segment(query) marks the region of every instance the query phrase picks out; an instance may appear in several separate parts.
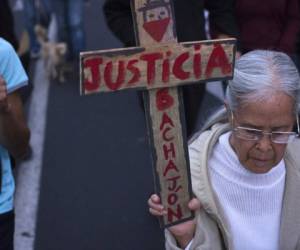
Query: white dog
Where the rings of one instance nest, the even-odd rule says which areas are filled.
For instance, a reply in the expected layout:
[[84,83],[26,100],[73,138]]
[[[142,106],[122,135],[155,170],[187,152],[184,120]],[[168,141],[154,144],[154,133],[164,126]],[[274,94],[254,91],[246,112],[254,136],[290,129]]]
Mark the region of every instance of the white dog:
[[52,42],[48,40],[47,30],[43,27],[40,25],[36,25],[35,27],[35,31],[37,38],[37,39],[41,46],[41,54],[42,58],[44,61],[45,69],[47,74],[50,79],[59,80],[57,81],[61,83],[65,81],[65,76],[64,78],[65,70],[65,56],[67,51],[67,47],[66,43],[62,42]]

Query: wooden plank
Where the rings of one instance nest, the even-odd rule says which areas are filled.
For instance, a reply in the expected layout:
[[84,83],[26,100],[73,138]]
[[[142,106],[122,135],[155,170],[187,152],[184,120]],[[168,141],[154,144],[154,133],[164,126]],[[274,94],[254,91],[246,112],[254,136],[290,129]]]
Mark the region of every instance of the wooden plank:
[[[156,193],[160,194],[162,203],[167,210],[167,215],[163,216],[161,220],[161,226],[167,227],[186,220],[194,218],[194,214],[187,207],[188,202],[192,197],[191,181],[189,171],[188,156],[186,142],[182,125],[185,123],[182,114],[182,97],[177,88],[165,88],[163,89],[155,89],[149,90],[147,94],[148,98],[144,99],[146,110],[148,129],[151,133],[150,140],[152,148],[152,160],[156,178]],[[190,65],[186,65],[179,63],[182,56],[176,56],[176,52],[180,51],[180,45],[176,44],[177,38],[175,27],[175,20],[172,2],[167,0],[131,0],[137,41],[139,45],[144,46],[160,43],[160,47],[158,51],[162,58],[160,63],[155,63],[155,72],[149,72],[148,67],[146,68],[147,80],[147,86],[162,83],[164,87],[175,81],[173,75],[177,76],[178,72],[184,73]],[[148,75],[152,75],[153,83],[149,80]],[[188,54],[191,52],[183,52],[183,55]],[[165,43],[171,43],[169,48]],[[181,70],[178,64],[181,64]],[[182,80],[181,76],[177,77]]]
[[211,80],[226,79],[232,78],[235,49],[235,39],[223,39],[221,40],[214,40],[197,42],[181,43],[171,43],[160,45],[138,48],[119,49],[87,52],[81,53],[81,94],[85,95],[100,92],[108,92],[127,89],[152,89],[166,87],[172,87]]
[[157,191],[160,195],[162,202],[169,214],[163,217],[162,225],[169,226],[184,221],[193,217],[193,213],[187,207],[188,202],[192,197],[189,166],[189,161],[184,130],[184,117],[182,99],[177,88],[164,88],[156,90],[150,90],[148,96],[148,109],[150,112],[148,119],[149,127],[152,127],[151,141],[153,154],[152,157],[155,171]]

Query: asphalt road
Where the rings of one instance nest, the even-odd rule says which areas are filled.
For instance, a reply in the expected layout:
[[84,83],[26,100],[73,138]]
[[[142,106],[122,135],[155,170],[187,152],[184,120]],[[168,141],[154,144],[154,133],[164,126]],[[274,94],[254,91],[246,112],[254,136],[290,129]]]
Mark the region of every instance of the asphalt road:
[[[153,189],[152,171],[150,161],[145,126],[145,120],[135,91],[129,91],[121,93],[104,94],[85,97],[79,97],[79,84],[77,75],[61,85],[51,83],[49,92],[41,179],[40,194],[35,237],[35,249],[52,250],[83,250],[102,249],[106,250],[129,249],[163,249],[163,233],[155,219],[149,215],[146,202]],[[105,26],[99,1],[91,1],[90,6],[86,7],[87,50],[120,47],[121,45],[110,33]]]

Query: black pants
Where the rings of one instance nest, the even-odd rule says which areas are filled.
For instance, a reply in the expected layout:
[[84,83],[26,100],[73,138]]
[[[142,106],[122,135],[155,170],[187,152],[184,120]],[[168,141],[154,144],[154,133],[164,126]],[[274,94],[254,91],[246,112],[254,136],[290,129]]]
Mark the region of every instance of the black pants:
[[2,214],[0,216],[0,250],[12,250],[14,249],[13,245],[14,233],[14,212],[12,211],[4,214]]

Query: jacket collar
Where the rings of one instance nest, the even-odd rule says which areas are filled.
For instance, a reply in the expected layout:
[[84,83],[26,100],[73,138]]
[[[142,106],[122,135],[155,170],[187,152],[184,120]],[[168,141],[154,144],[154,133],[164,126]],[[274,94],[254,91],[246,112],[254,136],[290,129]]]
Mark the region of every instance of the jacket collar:
[[197,140],[201,147],[199,155],[199,167],[198,167],[192,171],[193,179],[192,183],[194,192],[197,197],[200,201],[202,206],[205,210],[217,223],[222,233],[225,243],[227,249],[232,249],[231,244],[232,240],[228,230],[226,226],[225,217],[217,202],[217,198],[214,193],[211,184],[207,164],[214,147],[218,140],[221,135],[226,132],[230,130],[229,124],[221,124],[219,123],[212,126],[210,130],[203,132]]

